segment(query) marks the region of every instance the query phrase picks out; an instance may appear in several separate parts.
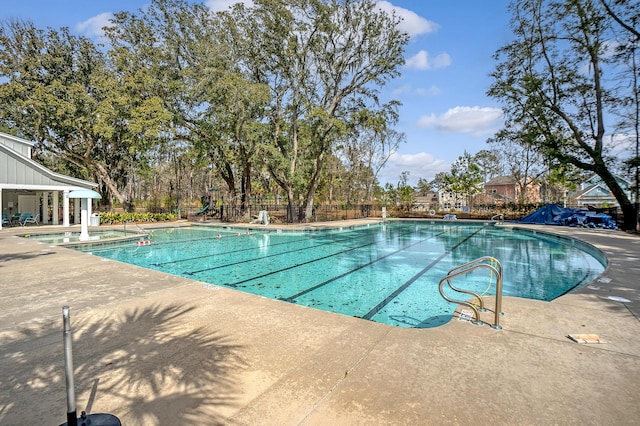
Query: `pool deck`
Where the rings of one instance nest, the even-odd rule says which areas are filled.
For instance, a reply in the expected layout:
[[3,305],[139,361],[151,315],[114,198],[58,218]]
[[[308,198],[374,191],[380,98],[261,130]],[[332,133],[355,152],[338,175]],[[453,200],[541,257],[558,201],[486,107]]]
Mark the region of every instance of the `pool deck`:
[[[504,297],[500,330],[456,320],[434,329],[403,329],[290,304],[169,275],[18,237],[23,233],[64,227],[3,228],[0,233],[0,425],[42,424],[57,425],[66,421],[66,398],[62,333],[62,306],[71,306],[77,411],[118,415],[123,425],[468,425],[637,425],[640,419],[640,237],[619,231],[541,226],[530,227],[577,238],[592,244],[607,254],[609,266],[601,277],[589,285],[550,302]],[[569,334],[595,334],[604,342],[580,344],[568,339]],[[316,227],[364,224],[367,220],[312,225]]]

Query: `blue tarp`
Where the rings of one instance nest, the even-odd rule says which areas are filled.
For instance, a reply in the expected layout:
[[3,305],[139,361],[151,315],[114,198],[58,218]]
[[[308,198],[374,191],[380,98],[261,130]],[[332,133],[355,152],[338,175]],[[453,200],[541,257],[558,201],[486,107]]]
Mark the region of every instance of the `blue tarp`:
[[611,216],[586,209],[572,208],[565,208],[556,204],[549,204],[540,208],[519,220],[518,223],[555,225],[585,227],[598,227],[612,229],[617,229],[616,223]]

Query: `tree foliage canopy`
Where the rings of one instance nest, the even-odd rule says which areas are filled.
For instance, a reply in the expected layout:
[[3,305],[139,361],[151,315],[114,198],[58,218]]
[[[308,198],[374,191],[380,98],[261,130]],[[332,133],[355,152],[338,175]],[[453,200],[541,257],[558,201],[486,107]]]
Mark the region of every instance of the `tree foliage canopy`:
[[0,75],[6,79],[0,86],[1,119],[5,127],[18,135],[37,142],[37,150],[42,153],[53,153],[81,177],[94,178],[100,182],[126,207],[129,200],[123,193],[127,181],[170,118],[163,107],[163,101],[155,93],[145,90],[146,79],[133,80],[114,71],[107,55],[88,39],[71,35],[67,29],[45,31],[37,29],[29,22],[12,21],[0,28]]
[[[494,82],[487,93],[503,103],[506,119],[505,127],[497,138],[512,139],[533,148],[545,158],[599,175],[619,202],[625,215],[625,230],[635,226],[632,202],[613,176],[618,165],[608,143],[615,130],[610,123],[621,99],[632,85],[622,85],[616,70],[624,65],[613,52],[615,44],[631,42],[627,37],[620,37],[621,23],[607,13],[605,0],[516,0],[511,3],[512,27],[515,39],[497,51],[495,56],[498,63],[492,75]],[[630,18],[637,9],[637,3],[624,1],[614,2],[619,18],[633,29],[640,23]]]
[[[377,96],[380,87],[399,74],[408,35],[398,29],[399,17],[379,10],[373,0],[255,0],[251,8],[240,4],[225,12],[213,13],[203,4],[177,0],[152,0],[149,6],[136,12],[119,12],[104,31],[110,43],[102,48],[85,38],[72,36],[67,29],[42,31],[28,23],[6,22],[0,31],[0,100],[2,104],[0,124],[18,135],[37,140],[42,151],[52,153],[75,166],[86,177],[92,176],[104,185],[100,189],[128,207],[133,197],[131,182],[155,162],[172,158],[176,165],[206,163],[226,185],[231,198],[240,200],[242,210],[251,196],[253,179],[258,179],[263,189],[274,183],[289,198],[288,221],[298,220],[298,207],[303,207],[303,220],[309,217],[318,188],[326,181],[326,163],[337,151],[337,145],[351,135],[372,133],[370,152],[368,168],[375,168],[401,138],[393,133],[397,102],[381,103]],[[370,188],[372,174],[363,173]]]

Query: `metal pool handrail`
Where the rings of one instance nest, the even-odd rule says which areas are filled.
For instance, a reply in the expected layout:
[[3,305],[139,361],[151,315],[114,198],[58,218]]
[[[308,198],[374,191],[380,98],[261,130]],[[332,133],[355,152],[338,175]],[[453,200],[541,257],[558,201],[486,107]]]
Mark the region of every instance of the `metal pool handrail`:
[[151,233],[147,230],[141,227],[134,221],[124,221],[124,231],[126,236],[127,228],[127,223],[132,224],[139,230],[136,233],[150,234]]
[[469,262],[454,268],[449,271],[448,274],[451,274],[455,272],[460,270],[465,269],[473,265],[478,264],[489,261],[495,263],[501,277],[503,273],[503,269],[501,264],[495,257],[489,256],[484,256],[479,258],[478,258]]
[[504,214],[500,213],[499,214],[493,215],[491,218],[491,220],[497,223],[502,223],[504,220]]
[[[496,275],[495,316],[495,324],[490,326],[496,329],[502,328],[499,324],[499,319],[501,314],[502,296],[502,266],[498,260],[490,256],[485,256],[451,269],[445,277],[440,280],[439,285],[439,292],[444,299],[452,303],[455,303],[469,307],[473,310],[475,318],[474,324],[481,324],[478,308],[473,303],[461,300],[452,299],[445,295],[443,289],[445,281],[451,289],[458,292],[474,296],[479,302],[480,309],[484,311],[484,303],[482,297],[476,293],[469,290],[461,289],[456,287],[451,283],[451,279],[461,276],[480,268],[486,268]],[[487,261],[497,264],[497,268],[488,263]]]

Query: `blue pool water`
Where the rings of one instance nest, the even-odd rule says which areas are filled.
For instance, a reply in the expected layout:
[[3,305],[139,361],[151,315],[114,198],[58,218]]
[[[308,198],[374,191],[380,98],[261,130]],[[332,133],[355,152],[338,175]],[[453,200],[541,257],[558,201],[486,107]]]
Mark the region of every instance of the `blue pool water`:
[[[26,238],[45,243],[57,244],[66,243],[74,243],[80,241],[80,232],[66,231],[68,232],[60,233],[24,234]],[[119,238],[130,236],[134,238],[136,233],[113,230],[92,230],[89,234],[89,241]]]
[[[540,233],[499,228],[490,224],[434,221],[396,221],[383,224],[336,230],[299,232],[264,229],[243,230],[205,227],[175,228],[152,231],[152,245],[136,246],[134,242],[115,244],[79,246],[75,248],[99,256],[213,284],[311,307],[397,326],[422,328],[438,326],[449,321],[457,306],[444,300],[438,292],[438,283],[450,269],[483,256],[493,256],[503,264],[503,295],[544,300],[551,300],[593,280],[604,271],[605,258],[592,247],[574,240]],[[485,268],[455,280],[455,285],[486,295],[495,295],[495,280]]]

